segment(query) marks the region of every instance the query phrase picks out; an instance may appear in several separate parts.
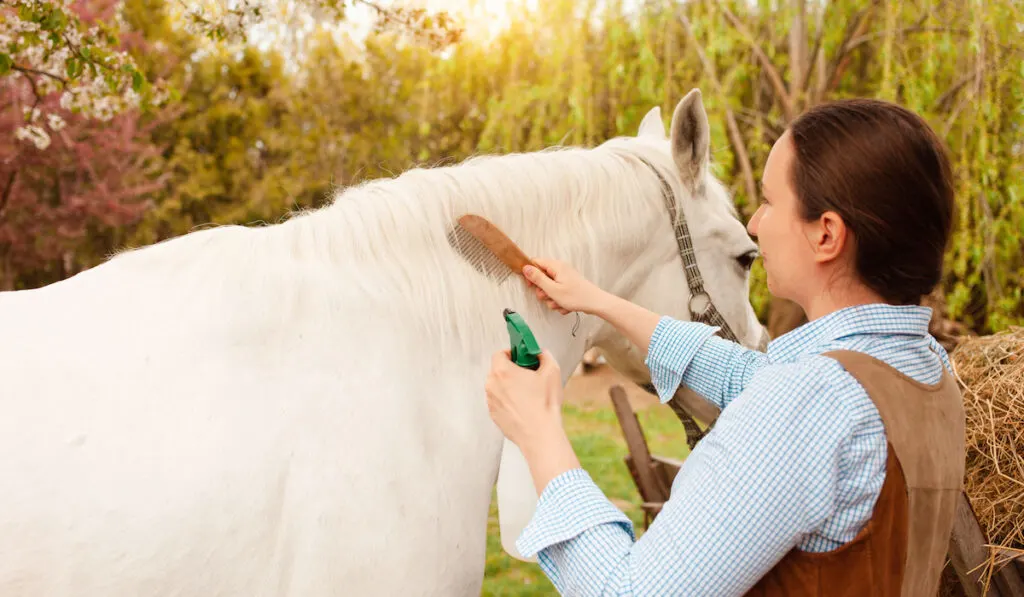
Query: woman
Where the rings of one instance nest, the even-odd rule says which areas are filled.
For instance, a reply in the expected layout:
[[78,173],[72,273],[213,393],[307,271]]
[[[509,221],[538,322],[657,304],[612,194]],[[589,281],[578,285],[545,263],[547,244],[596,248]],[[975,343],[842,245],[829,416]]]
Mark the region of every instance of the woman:
[[521,554],[538,555],[540,565],[561,593],[573,595],[893,595],[935,595],[949,534],[956,493],[963,473],[963,411],[955,384],[949,383],[947,354],[928,332],[931,311],[919,303],[940,281],[944,251],[951,232],[954,203],[949,161],[941,141],[921,118],[897,105],[871,100],[848,100],[817,106],[795,121],[773,147],[763,170],[763,201],[747,227],[759,242],[771,294],[800,304],[810,321],[771,342],[765,355],[714,336],[715,328],[660,316],[600,290],[564,263],[538,260],[545,272],[528,267],[524,272],[540,299],[560,312],[581,311],[606,319],[645,352],[653,383],[664,402],[683,383],[724,409],[715,426],[686,460],[673,484],[671,499],[638,542],[628,518],[607,500],[578,462],[560,422],[562,391],[557,364],[546,353],[537,372],[516,367],[505,352],[496,353],[486,385],[491,417],[527,459],[540,498],[535,516],[517,541]]

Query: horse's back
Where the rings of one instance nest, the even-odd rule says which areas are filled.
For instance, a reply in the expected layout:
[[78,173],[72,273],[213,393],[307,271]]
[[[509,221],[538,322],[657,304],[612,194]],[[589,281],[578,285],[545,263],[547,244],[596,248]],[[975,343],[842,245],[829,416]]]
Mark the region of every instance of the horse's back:
[[482,552],[487,511],[466,511],[489,494],[487,462],[495,460],[497,443],[480,429],[487,424],[485,406],[465,404],[475,390],[459,384],[465,374],[434,371],[414,337],[391,325],[387,314],[356,303],[327,317],[301,317],[302,305],[283,306],[297,319],[281,326],[276,311],[243,285],[238,288],[201,289],[184,276],[176,281],[116,261],[44,289],[0,295],[0,470],[10,482],[0,499],[0,595],[242,594],[383,595],[406,591],[408,582],[423,581],[453,595],[479,590],[478,550]]

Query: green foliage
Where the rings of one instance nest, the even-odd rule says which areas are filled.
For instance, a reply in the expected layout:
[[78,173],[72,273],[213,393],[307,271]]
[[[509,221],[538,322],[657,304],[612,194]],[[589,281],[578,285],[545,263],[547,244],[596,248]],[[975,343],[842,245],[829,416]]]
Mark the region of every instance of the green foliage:
[[[1018,31],[1022,18],[1013,0],[999,0],[978,8],[950,2],[905,3],[844,0],[807,6],[807,53],[821,47],[821,59],[799,74],[788,38],[794,15],[790,4],[712,0],[677,5],[605,3],[571,0],[543,1],[535,11],[517,10],[507,28],[491,39],[470,36],[441,54],[426,46],[401,43],[396,33],[380,32],[358,46],[327,26],[302,37],[288,56],[276,46],[227,49],[173,27],[162,0],[127,0],[124,13],[130,32],[163,49],[132,54],[146,81],[166,80],[173,96],[167,107],[152,116],[154,141],[163,149],[163,172],[171,181],[150,197],[154,207],[132,233],[134,245],[169,237],[208,223],[275,222],[293,210],[323,205],[337,188],[422,165],[449,163],[480,153],[536,150],[560,143],[591,146],[617,135],[633,134],[649,107],[661,106],[666,125],[676,102],[693,87],[701,87],[712,124],[713,171],[730,185],[742,214],[750,216],[757,201],[751,193],[770,149],[792,115],[813,102],[855,95],[895,99],[923,115],[947,142],[957,168],[958,227],[948,250],[948,273],[942,287],[952,315],[982,333],[1024,322],[1024,179],[1021,160],[1024,117],[1024,41]],[[771,302],[758,266],[751,286],[755,307],[763,316]],[[792,105],[788,109],[769,75],[775,69]],[[748,159],[733,144],[738,134]]]
[[190,83],[182,99],[182,109],[155,132],[155,136],[165,148],[165,168],[171,177],[166,194],[160,197],[139,230],[138,241],[143,243],[184,233],[201,224],[246,223],[278,217],[293,206],[294,189],[286,167],[294,149],[286,127],[290,93],[281,57],[249,48],[234,56],[218,53],[195,65]]

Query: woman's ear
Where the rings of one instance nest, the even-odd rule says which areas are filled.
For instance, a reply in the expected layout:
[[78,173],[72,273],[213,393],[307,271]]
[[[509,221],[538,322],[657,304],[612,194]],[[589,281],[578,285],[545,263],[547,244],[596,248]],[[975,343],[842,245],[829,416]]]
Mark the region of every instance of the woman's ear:
[[821,215],[816,223],[816,231],[812,238],[815,260],[820,263],[830,262],[840,257],[849,241],[849,232],[842,218],[835,211],[826,211]]

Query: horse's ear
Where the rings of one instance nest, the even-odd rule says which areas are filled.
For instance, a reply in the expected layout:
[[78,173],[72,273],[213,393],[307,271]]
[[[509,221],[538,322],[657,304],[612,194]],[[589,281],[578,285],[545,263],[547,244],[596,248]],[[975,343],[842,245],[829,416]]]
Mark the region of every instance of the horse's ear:
[[700,90],[694,88],[679,102],[674,112],[671,125],[671,153],[680,171],[683,181],[693,188],[697,188],[701,185],[709,157],[710,133],[708,119],[703,104]]
[[638,136],[652,136],[660,140],[666,139],[667,137],[663,121],[662,122],[660,107],[656,106],[649,111],[642,120],[639,126]]

